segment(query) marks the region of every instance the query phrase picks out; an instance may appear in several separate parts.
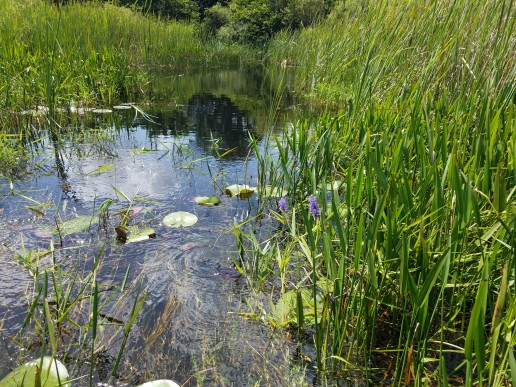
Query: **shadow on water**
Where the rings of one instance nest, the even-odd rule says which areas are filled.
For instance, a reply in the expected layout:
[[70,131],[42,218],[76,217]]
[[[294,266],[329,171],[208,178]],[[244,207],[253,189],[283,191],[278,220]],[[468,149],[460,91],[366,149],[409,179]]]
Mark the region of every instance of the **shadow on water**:
[[[12,339],[25,319],[33,282],[25,267],[16,263],[15,252],[48,249],[52,240],[56,246],[53,259],[68,271],[77,273],[91,269],[94,256],[105,246],[102,263],[98,272],[98,281],[104,284],[120,284],[127,274],[131,285],[116,305],[106,299],[102,334],[99,338],[95,381],[106,381],[120,343],[120,326],[113,322],[124,321],[136,292],[136,283],[141,283],[147,296],[141,312],[131,332],[118,379],[132,385],[151,379],[170,378],[189,385],[250,385],[259,382],[265,385],[284,385],[303,381],[304,376],[292,358],[297,346],[288,333],[271,331],[261,323],[245,320],[236,313],[245,308],[247,289],[245,280],[234,270],[233,261],[237,256],[234,237],[229,233],[235,222],[245,221],[257,207],[256,196],[244,201],[224,196],[223,187],[235,183],[256,185],[257,163],[250,150],[250,133],[259,140],[268,128],[270,108],[285,112],[294,104],[290,94],[286,94],[280,106],[277,100],[278,76],[246,69],[167,76],[154,89],[155,104],[143,110],[152,116],[152,122],[127,110],[115,111],[107,117],[90,113],[57,131],[42,131],[33,150],[33,168],[19,181],[0,180],[0,276],[3,285],[0,291],[0,377],[8,373],[22,350]],[[136,243],[118,243],[114,229],[129,206],[131,210],[130,224],[153,228],[157,237]],[[199,220],[193,227],[174,229],[163,225],[162,218],[173,210],[195,213]],[[91,215],[90,225],[85,229],[57,237],[54,224],[86,215]],[[203,207],[193,203],[194,196],[218,195],[222,201],[219,206]],[[78,364],[72,370],[75,375],[88,374],[89,364]],[[99,214],[100,203],[110,203],[109,214]],[[53,263],[44,258],[37,263],[43,266]],[[42,348],[33,348],[31,354],[38,356]]]

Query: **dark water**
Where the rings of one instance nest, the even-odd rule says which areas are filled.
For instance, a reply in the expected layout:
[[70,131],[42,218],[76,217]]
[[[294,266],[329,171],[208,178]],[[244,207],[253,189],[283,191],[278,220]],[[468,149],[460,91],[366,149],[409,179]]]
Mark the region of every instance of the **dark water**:
[[[247,220],[257,207],[256,195],[247,201],[228,197],[221,192],[225,186],[238,183],[256,186],[257,164],[250,147],[250,135],[257,138],[261,148],[264,134],[271,127],[270,112],[279,112],[283,124],[294,102],[287,91],[279,103],[277,97],[279,79],[254,68],[165,76],[153,87],[156,103],[138,105],[154,122],[132,110],[115,111],[109,115],[89,114],[71,119],[56,136],[43,129],[34,134],[32,167],[21,181],[0,180],[0,283],[0,377],[6,374],[19,357],[20,349],[13,340],[27,313],[29,296],[34,288],[34,277],[17,259],[55,247],[52,255],[41,256],[39,266],[50,267],[55,261],[68,273],[86,274],[103,247],[97,278],[103,289],[111,285],[119,287],[128,272],[126,289],[111,298],[101,295],[105,327],[99,332],[96,381],[104,381],[121,344],[120,322],[126,322],[135,298],[144,292],[147,296],[127,342],[119,379],[131,385],[153,379],[169,378],[188,385],[297,385],[304,380],[293,355],[295,348],[294,340],[285,332],[275,332],[260,322],[242,318],[237,312],[249,311],[245,302],[250,293],[245,281],[234,268],[233,261],[238,259],[235,238],[230,232],[234,224]],[[114,228],[122,219],[118,212],[131,205],[130,224],[152,227],[157,237],[136,243],[117,243]],[[82,215],[93,215],[88,230],[60,237],[51,233],[58,219],[66,221]],[[175,211],[186,211],[198,215],[198,223],[191,227],[174,229],[162,224],[163,216]],[[216,195],[223,201],[219,206],[205,207],[193,203],[193,197]],[[99,216],[99,205],[112,199],[106,218]],[[87,375],[88,364],[71,370],[74,376]],[[69,283],[71,277],[64,275],[60,282]],[[85,320],[79,311],[74,321]],[[83,379],[75,385],[88,384]]]

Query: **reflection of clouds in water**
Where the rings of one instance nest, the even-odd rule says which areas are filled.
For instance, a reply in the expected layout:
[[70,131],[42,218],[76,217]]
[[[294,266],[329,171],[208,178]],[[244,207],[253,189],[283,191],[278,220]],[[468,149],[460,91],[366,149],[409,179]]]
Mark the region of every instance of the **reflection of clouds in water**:
[[[174,162],[186,162],[186,156],[183,160],[179,158],[177,148],[187,143],[184,139],[178,140],[173,137],[162,136],[152,147],[148,140],[146,130],[141,127],[120,138],[120,147],[115,158],[75,158],[71,151],[63,152],[69,156],[63,158],[69,171],[70,179],[78,198],[82,200],[90,201],[96,198],[111,198],[115,197],[114,187],[130,198],[136,195],[158,200],[173,200],[178,196],[184,196],[191,182],[192,174],[186,170],[178,169],[183,164],[173,165]],[[113,163],[113,167],[97,173],[92,172],[97,169]]]
[[[76,189],[78,196],[86,200],[90,200],[95,196],[100,198],[113,197],[115,193],[112,186],[124,193],[127,197],[131,198],[136,195],[158,200],[163,199],[169,199],[173,196],[175,192],[181,191],[184,183],[185,176],[181,176],[176,172],[162,163],[158,163],[145,155],[140,155],[132,156],[128,154],[112,162],[117,165],[113,169],[97,176],[85,176],[83,181]],[[90,168],[95,169],[93,165]]]

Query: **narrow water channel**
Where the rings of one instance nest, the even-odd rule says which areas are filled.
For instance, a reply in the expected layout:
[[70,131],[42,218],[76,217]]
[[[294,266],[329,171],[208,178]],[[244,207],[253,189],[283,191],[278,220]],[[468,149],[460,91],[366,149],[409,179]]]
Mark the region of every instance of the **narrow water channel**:
[[[30,144],[33,159],[22,180],[0,180],[0,329],[0,379],[12,369],[23,350],[18,334],[28,312],[30,296],[34,289],[34,275],[21,261],[28,258],[42,267],[58,264],[67,275],[63,281],[71,281],[70,272],[79,276],[91,270],[95,257],[102,256],[96,279],[105,289],[125,283],[125,290],[111,299],[101,297],[103,322],[99,333],[95,381],[107,381],[107,371],[115,360],[121,341],[121,326],[127,322],[135,297],[147,296],[128,338],[118,379],[130,385],[154,379],[168,378],[187,385],[280,385],[304,379],[294,359],[295,345],[286,333],[273,331],[260,322],[243,318],[239,313],[246,310],[247,283],[234,268],[233,262],[237,257],[235,237],[230,233],[234,225],[249,218],[258,205],[256,196],[242,200],[222,194],[225,186],[238,183],[256,186],[257,166],[250,145],[252,135],[260,143],[270,124],[270,111],[285,111],[293,104],[288,94],[278,103],[278,80],[257,70],[244,69],[164,75],[153,89],[157,103],[137,105],[141,112],[133,109],[71,117],[69,123],[52,135],[46,128],[36,131]],[[114,228],[129,207],[131,216],[130,223],[154,229],[155,237],[135,243],[117,243]],[[198,216],[198,222],[190,228],[169,228],[162,223],[163,216],[174,211],[187,211]],[[85,216],[92,217],[89,226],[78,232],[55,232],[56,224]],[[196,205],[193,197],[216,195],[222,199],[221,205],[209,207]],[[41,352],[41,342],[23,345],[37,357]],[[88,374],[89,364],[71,369],[75,377]],[[71,318],[79,324],[81,311]],[[87,385],[87,380],[77,380],[76,385]],[[70,341],[79,340],[70,333]]]

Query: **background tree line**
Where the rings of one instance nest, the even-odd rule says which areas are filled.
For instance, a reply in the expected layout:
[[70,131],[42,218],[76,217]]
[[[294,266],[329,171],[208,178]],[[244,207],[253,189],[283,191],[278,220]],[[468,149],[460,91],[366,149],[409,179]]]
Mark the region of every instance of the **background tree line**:
[[[346,3],[343,0],[188,0],[103,0],[112,2],[116,5],[130,7],[141,12],[153,14],[163,19],[184,20],[199,23],[200,31],[205,39],[216,38],[227,43],[240,43],[258,45],[262,45],[277,32],[283,29],[295,29],[308,26],[327,16],[336,3]],[[85,0],[53,0],[55,4],[62,5],[76,1],[87,1]]]

